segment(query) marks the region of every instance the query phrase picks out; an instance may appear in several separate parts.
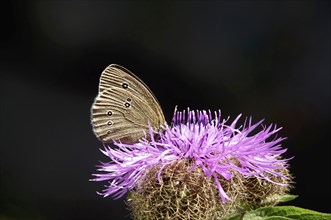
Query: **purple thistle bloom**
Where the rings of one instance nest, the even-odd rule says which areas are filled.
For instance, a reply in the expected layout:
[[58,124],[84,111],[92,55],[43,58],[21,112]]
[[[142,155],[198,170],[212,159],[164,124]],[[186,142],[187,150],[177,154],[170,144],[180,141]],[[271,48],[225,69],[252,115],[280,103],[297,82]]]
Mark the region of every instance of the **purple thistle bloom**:
[[[105,196],[111,195],[116,199],[122,197],[126,192],[139,186],[139,180],[151,167],[160,166],[158,174],[158,181],[162,183],[161,175],[163,167],[179,159],[189,158],[193,159],[194,164],[188,172],[193,171],[197,166],[201,167],[205,175],[213,177],[218,189],[223,203],[231,199],[224,191],[219,181],[220,176],[229,181],[234,175],[234,170],[245,177],[249,177],[253,176],[273,182],[268,176],[272,175],[285,178],[289,178],[277,171],[288,167],[287,163],[288,159],[279,159],[286,149],[281,148],[280,142],[285,139],[280,137],[267,141],[272,136],[276,134],[281,128],[278,128],[272,124],[266,127],[261,125],[263,120],[253,124],[251,118],[245,120],[244,125],[237,127],[236,125],[241,116],[240,114],[231,124],[227,123],[229,118],[221,120],[221,116],[220,112],[215,112],[213,117],[211,111],[190,111],[185,112],[175,111],[171,127],[166,125],[161,132],[153,131],[150,127],[151,140],[142,139],[140,142],[132,144],[126,144],[115,142],[116,149],[106,146],[102,152],[111,159],[111,162],[102,164],[98,170],[103,173],[98,174],[94,174],[95,178],[94,181],[110,180],[108,186],[101,194]],[[251,136],[251,134],[259,125],[263,129]],[[154,135],[155,133],[159,138],[155,140]]]

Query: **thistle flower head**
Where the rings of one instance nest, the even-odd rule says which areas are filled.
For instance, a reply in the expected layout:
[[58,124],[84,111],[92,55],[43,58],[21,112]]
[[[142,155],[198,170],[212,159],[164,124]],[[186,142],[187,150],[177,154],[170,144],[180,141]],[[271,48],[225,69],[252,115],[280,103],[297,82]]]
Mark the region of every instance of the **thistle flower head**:
[[280,142],[285,139],[275,135],[282,128],[277,128],[275,125],[263,126],[261,121],[252,124],[252,118],[247,118],[241,127],[237,125],[241,115],[240,115],[230,122],[229,118],[222,120],[220,112],[200,111],[190,111],[188,108],[187,112],[183,111],[175,111],[171,126],[166,125],[161,131],[155,131],[151,128],[149,129],[151,140],[142,139],[137,143],[131,144],[115,143],[116,149],[106,145],[102,152],[112,160],[107,163],[102,163],[99,169],[100,173],[94,174],[95,178],[92,180],[99,181],[109,180],[109,184],[101,194],[105,196],[111,196],[114,198],[120,198],[127,192],[131,190],[138,189],[144,184],[142,180],[148,171],[157,167],[157,178],[159,183],[162,184],[162,171],[168,165],[183,159],[188,159],[192,161],[192,165],[186,172],[192,172],[197,169],[201,169],[206,177],[212,178],[218,191],[220,197],[223,203],[233,199],[227,194],[219,178],[230,181],[235,175],[240,174],[245,178],[249,178],[253,177],[270,182],[274,184],[283,185],[284,183],[275,181],[272,177],[289,178],[281,171],[287,168],[287,160],[280,157],[287,150],[282,148]]

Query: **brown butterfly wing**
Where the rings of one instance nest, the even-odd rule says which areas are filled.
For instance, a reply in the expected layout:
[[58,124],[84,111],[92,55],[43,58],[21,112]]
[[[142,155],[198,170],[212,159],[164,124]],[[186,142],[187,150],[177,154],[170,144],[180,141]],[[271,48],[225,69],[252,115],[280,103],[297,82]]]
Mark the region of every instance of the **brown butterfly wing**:
[[114,140],[120,141],[124,143],[132,143],[136,142],[141,138],[149,135],[148,128],[148,120],[153,129],[159,129],[165,122],[164,116],[161,108],[156,98],[147,86],[136,76],[125,68],[118,65],[112,64],[105,69],[101,75],[99,87],[99,93],[95,100],[91,110],[92,116],[92,122],[93,130],[97,137],[103,142],[108,143]]

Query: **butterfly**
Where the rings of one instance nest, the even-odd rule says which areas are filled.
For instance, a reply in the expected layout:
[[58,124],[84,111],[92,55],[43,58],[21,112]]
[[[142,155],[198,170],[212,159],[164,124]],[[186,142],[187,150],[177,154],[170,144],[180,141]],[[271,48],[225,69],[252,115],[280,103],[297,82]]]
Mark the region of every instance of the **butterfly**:
[[111,64],[102,72],[99,83],[99,90],[91,109],[91,122],[94,132],[98,139],[104,143],[110,143],[114,141],[119,141],[128,144],[132,144],[137,142],[144,137],[149,137],[149,124],[154,130],[158,130],[166,123],[164,115],[158,101],[152,92],[144,82],[131,72],[122,66],[115,64]]

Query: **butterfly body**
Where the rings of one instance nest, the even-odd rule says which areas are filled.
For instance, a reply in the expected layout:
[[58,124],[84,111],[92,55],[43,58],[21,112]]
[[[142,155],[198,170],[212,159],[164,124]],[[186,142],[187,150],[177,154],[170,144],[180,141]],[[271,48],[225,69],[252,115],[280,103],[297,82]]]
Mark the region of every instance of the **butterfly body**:
[[123,143],[134,143],[145,136],[148,138],[149,134],[148,129],[148,122],[153,129],[160,129],[165,123],[164,115],[160,106],[157,100],[149,88],[136,76],[133,73],[121,66],[116,64],[111,64],[101,74],[99,86],[99,92],[92,106],[91,113],[91,121],[94,133],[102,142],[107,143],[114,141],[120,141]]

